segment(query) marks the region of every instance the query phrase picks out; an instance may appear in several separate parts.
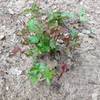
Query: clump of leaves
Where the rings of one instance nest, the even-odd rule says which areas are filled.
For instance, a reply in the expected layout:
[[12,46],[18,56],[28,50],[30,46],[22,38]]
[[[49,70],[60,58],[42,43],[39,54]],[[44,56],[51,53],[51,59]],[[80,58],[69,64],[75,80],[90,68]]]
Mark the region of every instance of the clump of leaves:
[[31,44],[35,44],[37,49],[42,53],[48,53],[52,51],[55,51],[56,47],[55,41],[53,39],[49,40],[51,39],[45,34],[46,35],[42,35],[41,37],[36,36],[38,35],[33,35],[29,37],[29,43]]
[[[24,10],[24,13],[31,13],[32,17],[29,20],[27,24],[25,29],[22,30],[23,36],[25,32],[26,33],[31,33],[26,37],[28,37],[27,40],[30,47],[30,50],[26,52],[27,56],[32,56],[35,60],[34,53],[35,55],[36,56],[47,53],[51,53],[57,51],[58,47],[57,44],[57,40],[59,38],[64,41],[65,44],[65,41],[67,45],[66,46],[68,49],[71,48],[70,51],[71,52],[72,47],[74,50],[76,46],[79,45],[79,32],[78,27],[74,26],[77,24],[75,23],[79,24],[81,23],[82,25],[87,20],[86,16],[86,12],[83,8],[81,9],[79,14],[78,14],[71,12],[65,12],[59,11],[51,12],[47,17],[46,22],[40,20],[38,15],[41,15],[42,17],[42,14],[40,14],[40,9],[37,5],[33,3],[32,7],[28,9]],[[32,81],[32,83],[36,83],[42,80],[46,80],[48,84],[50,84],[55,74],[55,71],[49,68],[46,64],[41,63],[37,63],[28,71],[28,75],[29,77]],[[61,64],[61,73],[58,78],[59,80],[61,76],[62,76],[65,71],[66,73],[69,69],[67,64],[63,64],[62,66]],[[51,37],[52,33],[55,36],[57,36],[57,39],[53,38]],[[66,29],[69,31],[64,31],[64,29]],[[65,25],[65,20],[66,22],[67,25]],[[60,31],[63,30],[62,32]],[[78,21],[79,23],[77,23]],[[45,25],[46,24],[48,25]],[[63,34],[60,34],[61,33]]]
[[[65,44],[69,44],[66,46],[70,45],[72,49],[73,48],[74,48],[78,46],[79,46],[79,40],[78,33],[79,35],[79,30],[78,30],[80,25],[86,22],[87,22],[87,18],[85,9],[83,8],[81,8],[79,14],[78,13],[70,12],[65,12],[57,11],[49,14],[48,19],[48,25],[51,30],[54,29],[56,30],[53,31],[57,30],[58,27],[59,29],[59,26],[64,27],[67,29],[68,29],[67,35],[65,32],[66,36],[62,39],[64,39],[64,41],[68,43]],[[66,21],[68,22],[66,24],[69,24],[67,25],[65,25],[65,22]]]
[[79,38],[78,34],[79,34],[78,30],[74,29],[76,28],[71,28],[70,31],[71,39],[70,43],[73,48],[77,47],[77,46],[79,43]]
[[39,23],[38,22],[36,19],[32,18],[33,19],[30,19],[27,26],[28,26],[29,32],[33,32],[36,34],[34,35],[29,36],[28,41],[29,39],[29,44],[35,44],[37,49],[42,53],[47,53],[55,50],[56,48],[56,44],[54,40],[50,38],[48,34],[43,31],[44,30],[41,24]]
[[29,13],[33,15],[31,16],[35,16],[37,13],[37,16],[40,12],[40,8],[34,3],[33,3],[31,8],[26,9],[21,13],[24,14],[29,14]]
[[60,26],[58,25],[62,25],[65,20],[68,19],[75,19],[77,15],[76,14],[71,12],[66,12],[57,11],[50,13],[48,16],[48,23],[50,28],[54,28]]
[[29,32],[33,32],[37,34],[42,33],[43,33],[43,29],[44,31],[42,24],[37,21],[36,18],[32,17],[28,22],[27,25]]
[[33,84],[35,84],[40,81],[42,80],[46,80],[46,82],[50,85],[55,74],[55,72],[49,68],[46,64],[40,63],[35,64],[28,72],[28,75],[31,80]]
[[63,20],[62,16],[61,18],[61,13],[62,12],[59,11],[51,13],[48,17],[48,21],[49,27],[54,28],[61,24]]

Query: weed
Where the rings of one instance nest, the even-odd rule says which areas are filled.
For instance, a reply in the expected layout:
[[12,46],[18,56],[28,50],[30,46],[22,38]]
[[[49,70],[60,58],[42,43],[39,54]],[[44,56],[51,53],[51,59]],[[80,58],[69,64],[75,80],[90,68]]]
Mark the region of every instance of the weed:
[[45,64],[41,63],[36,63],[38,64],[34,64],[36,65],[32,67],[28,72],[29,78],[31,79],[33,84],[38,83],[36,82],[43,80],[47,80],[45,81],[49,84],[51,84],[51,82],[55,74],[53,70],[49,70],[51,69]]
[[40,8],[34,3],[33,3],[31,8],[26,9],[20,14],[30,14],[28,13],[32,14],[32,16],[38,15],[40,12]]
[[[70,48],[70,52],[69,50],[70,53],[72,49],[75,50],[75,49],[79,44],[79,31],[78,29],[80,25],[77,24],[82,24],[86,22],[87,20],[86,15],[86,11],[83,9],[80,10],[79,14],[77,13],[70,12],[54,11],[47,15],[47,19],[44,21],[43,21],[40,19],[39,18],[40,14],[42,16],[40,9],[37,5],[33,3],[32,7],[28,9],[24,10],[24,12],[22,13],[26,14],[31,13],[32,17],[29,20],[25,28],[21,30],[22,35],[24,35],[27,33],[32,33],[25,36],[27,36],[27,41],[30,47],[30,48],[26,53],[27,56],[31,56],[35,58],[34,56],[36,56],[36,57],[43,54],[55,52],[58,50],[60,45],[56,45],[59,44],[61,44],[57,42],[57,39],[63,40],[66,45],[67,50],[68,49]],[[32,80],[32,83],[36,83],[42,80],[46,80],[48,84],[50,84],[53,78],[56,73],[54,70],[49,68],[46,64],[40,63],[35,63],[32,68],[28,71],[28,75],[31,80]],[[62,64],[61,67],[61,72],[59,76],[59,79],[63,74],[63,73],[68,71],[70,69],[66,68],[69,66],[66,64]],[[67,31],[64,30],[66,29]]]
[[80,9],[79,18],[81,23],[84,23],[88,21],[86,14],[86,10],[83,8]]

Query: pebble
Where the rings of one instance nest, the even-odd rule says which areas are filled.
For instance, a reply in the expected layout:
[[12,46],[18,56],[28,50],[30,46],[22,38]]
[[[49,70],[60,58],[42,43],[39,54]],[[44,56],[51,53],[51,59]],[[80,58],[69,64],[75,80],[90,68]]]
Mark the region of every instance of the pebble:
[[64,43],[64,41],[60,39],[57,39],[57,42],[60,43]]
[[16,75],[18,76],[21,75],[22,71],[17,69],[18,68],[12,68],[9,70],[9,74]]
[[41,20],[42,18],[42,20],[46,20],[47,16],[42,16]]
[[6,87],[7,92],[9,89],[9,87]]
[[8,12],[13,15],[14,13],[14,11],[10,8],[9,7]]
[[5,38],[5,34],[4,33],[0,33],[0,40],[3,40]]

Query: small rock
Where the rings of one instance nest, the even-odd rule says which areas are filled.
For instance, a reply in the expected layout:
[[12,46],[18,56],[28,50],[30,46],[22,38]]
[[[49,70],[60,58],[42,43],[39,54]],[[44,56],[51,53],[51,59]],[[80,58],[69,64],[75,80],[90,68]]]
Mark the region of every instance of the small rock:
[[7,92],[9,89],[9,87],[6,87]]
[[3,40],[5,37],[4,33],[0,33],[0,40]]
[[57,42],[62,44],[63,42],[64,44],[64,41],[60,39],[57,39]]
[[42,16],[41,20],[42,18],[42,20],[46,20],[47,16]]
[[10,14],[14,14],[14,11],[10,8],[9,7],[8,11]]
[[17,69],[18,68],[12,68],[9,70],[9,74],[16,75],[18,76],[21,75],[22,71]]

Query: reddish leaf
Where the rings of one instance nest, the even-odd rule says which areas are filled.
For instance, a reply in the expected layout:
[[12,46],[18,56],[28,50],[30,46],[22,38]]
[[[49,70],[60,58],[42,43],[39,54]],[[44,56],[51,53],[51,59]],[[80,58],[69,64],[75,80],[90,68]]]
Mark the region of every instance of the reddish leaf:
[[63,72],[67,72],[68,70],[68,65],[63,63],[61,66],[61,71]]
[[61,78],[64,73],[65,72],[69,71],[68,65],[64,63],[62,64],[61,65],[61,73],[58,78],[58,80]]
[[20,46],[15,46],[13,50],[11,52],[12,57],[13,56],[17,54],[18,52],[23,53],[25,52],[25,49],[18,47]]

